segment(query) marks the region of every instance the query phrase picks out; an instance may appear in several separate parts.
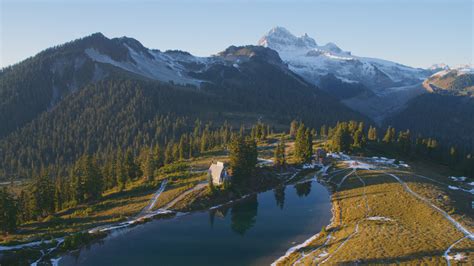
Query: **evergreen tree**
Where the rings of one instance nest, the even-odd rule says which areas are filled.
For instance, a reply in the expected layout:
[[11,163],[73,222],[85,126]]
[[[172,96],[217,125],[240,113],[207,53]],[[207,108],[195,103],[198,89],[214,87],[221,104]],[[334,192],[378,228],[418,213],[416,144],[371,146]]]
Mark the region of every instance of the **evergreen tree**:
[[389,126],[387,129],[383,139],[383,142],[390,144],[394,142],[395,138],[395,129],[393,127]]
[[404,131],[400,131],[398,137],[397,142],[399,146],[400,150],[403,154],[407,155],[410,153],[411,149],[411,138],[410,131],[408,130]]
[[213,183],[212,176],[211,172],[209,171],[207,175],[207,178],[209,190],[211,191],[212,194],[215,190],[215,188]]
[[54,200],[54,185],[48,171],[43,169],[40,174],[34,178],[30,188],[32,195],[30,199],[30,205],[33,211],[33,217],[44,217],[54,212],[55,207]]
[[369,128],[368,135],[368,140],[371,141],[376,141],[377,139],[377,131],[375,127],[370,126]]
[[102,177],[98,166],[95,159],[90,155],[84,155],[76,162],[73,174],[75,181],[73,184],[73,189],[75,193],[75,199],[77,203],[81,203],[85,202],[99,199],[101,195],[103,186],[102,181]]
[[117,171],[116,169],[117,175],[117,183],[120,191],[122,191],[125,189],[127,181],[127,173],[126,169],[124,165],[124,161],[123,156],[121,152],[119,152],[117,158],[116,163]]
[[348,128],[348,124],[346,123],[339,123],[334,130],[336,131],[332,134],[330,146],[331,146],[332,150],[339,152],[349,151],[352,143],[352,140],[351,135]]
[[298,129],[296,133],[296,136],[294,150],[296,161],[300,163],[305,161],[305,155],[304,157],[305,148],[304,146],[306,141],[305,134],[306,131],[303,123],[300,123]]
[[289,133],[291,138],[295,138],[299,127],[298,122],[299,121],[293,120],[290,125],[290,133]]
[[280,141],[275,148],[274,153],[274,162],[275,166],[280,167],[284,166],[286,163],[285,146],[285,142],[283,138],[283,136],[280,140]]
[[165,164],[169,164],[173,162],[174,158],[173,157],[173,142],[168,142],[170,143],[167,143],[164,156],[164,162]]
[[241,136],[235,136],[232,140],[229,147],[230,153],[230,166],[232,170],[233,175],[238,182],[243,181],[249,177],[254,169],[257,162],[257,151],[256,144],[255,140],[251,139],[246,139]]
[[20,210],[18,219],[20,223],[24,223],[31,220],[33,218],[32,215],[32,210],[31,201],[32,203],[31,197],[31,193],[28,193],[24,191],[26,190],[22,190],[18,199],[18,210]]
[[58,211],[62,209],[63,205],[66,200],[66,198],[64,194],[65,191],[63,178],[61,176],[57,176],[55,182],[55,195],[54,200],[55,206],[55,210]]
[[312,135],[310,130],[307,128],[305,132],[305,137],[303,147],[304,152],[303,153],[303,161],[305,162],[310,162],[313,154],[313,135]]
[[322,127],[321,125],[320,132],[321,137],[327,137],[327,132],[326,125],[323,125]]
[[154,158],[155,168],[157,169],[161,168],[164,164],[164,160],[162,152],[160,145],[155,145],[153,149],[153,154]]
[[155,154],[153,149],[149,149],[147,156],[145,160],[144,167],[143,171],[146,179],[149,181],[153,180],[154,176],[155,169],[157,168],[157,163]]
[[357,129],[354,133],[353,138],[353,142],[352,146],[356,148],[361,148],[363,145],[363,135],[362,131],[358,130]]
[[302,123],[301,122],[296,135],[295,146],[295,157],[297,161],[301,163],[310,161],[313,153],[312,148],[313,135],[311,133],[310,129],[305,127],[306,126]]
[[200,152],[203,153],[208,150],[209,143],[210,139],[209,132],[209,128],[207,125],[202,135],[201,139],[201,143]]
[[140,174],[140,169],[138,165],[135,161],[135,159],[131,149],[129,148],[126,153],[124,165],[126,173],[127,173],[127,179],[130,180],[134,180],[138,178],[141,173]]
[[7,234],[16,230],[18,219],[17,220],[18,209],[16,201],[13,198],[7,191],[6,187],[3,187],[0,191],[0,228],[3,233]]

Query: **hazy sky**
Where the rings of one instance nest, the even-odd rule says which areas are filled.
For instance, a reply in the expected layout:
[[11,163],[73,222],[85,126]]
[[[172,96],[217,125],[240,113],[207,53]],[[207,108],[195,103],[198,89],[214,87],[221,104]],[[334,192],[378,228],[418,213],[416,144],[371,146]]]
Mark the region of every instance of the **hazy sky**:
[[109,38],[127,36],[135,38],[148,48],[185,50],[197,55],[205,56],[216,53],[231,45],[254,44],[271,28],[278,25],[285,27],[298,36],[307,33],[321,45],[330,41],[356,55],[384,58],[412,66],[423,67],[442,62],[452,65],[472,63],[474,51],[473,16],[474,1],[470,0],[327,0],[323,1],[283,0],[231,0],[187,0],[161,1],[61,0],[0,0],[1,17],[0,62],[1,67],[16,63],[49,47],[100,31]]

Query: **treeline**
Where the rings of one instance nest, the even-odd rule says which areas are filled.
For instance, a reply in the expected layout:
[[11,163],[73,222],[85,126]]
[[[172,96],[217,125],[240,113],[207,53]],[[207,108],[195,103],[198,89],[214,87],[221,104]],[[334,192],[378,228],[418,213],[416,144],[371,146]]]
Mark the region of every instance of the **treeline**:
[[[423,136],[419,134],[415,136],[408,130],[397,131],[394,127],[388,126],[383,134],[379,133],[380,129],[372,126],[366,127],[363,122],[350,121],[337,123],[335,127],[330,127],[327,129],[328,149],[333,151],[352,152],[358,152],[367,147],[373,148],[385,153],[390,153],[410,159],[414,159],[419,157],[446,165],[464,175],[474,177],[474,158],[470,150],[464,150],[454,145],[447,145],[437,139]],[[326,126],[321,127],[321,134],[323,137],[326,131]]]
[[195,120],[193,131],[184,133],[175,139],[168,140],[165,144],[155,143],[151,145],[144,145],[137,149],[129,147],[125,150],[120,149],[114,152],[102,154],[98,153],[90,154],[85,153],[72,165],[60,171],[54,170],[52,166],[41,169],[38,173],[34,173],[32,182],[15,197],[3,189],[0,200],[0,209],[3,215],[0,220],[0,225],[3,232],[11,232],[16,229],[16,225],[33,220],[43,219],[61,210],[81,204],[92,202],[100,199],[106,190],[115,189],[122,192],[128,184],[141,178],[149,182],[153,181],[155,176],[159,175],[162,168],[177,162],[199,156],[203,153],[216,149],[229,149],[232,172],[238,182],[245,183],[251,175],[257,162],[257,140],[266,138],[271,126],[259,123],[247,131],[243,125],[238,131],[233,129],[227,122],[216,128],[211,127],[211,123],[204,124],[199,120]]
[[473,153],[474,149],[474,98],[462,96],[442,95],[434,93],[427,93],[419,96],[410,101],[406,109],[385,121],[385,128],[390,125],[400,129],[410,129],[413,138],[417,138],[419,133],[424,138],[435,138],[446,150],[453,146],[457,147],[466,153]]
[[[234,135],[241,136],[238,132],[234,131],[231,126],[226,123],[219,128],[212,128],[210,123],[204,125],[200,120],[196,120],[194,128],[191,132],[184,133],[175,139],[168,140],[165,144],[155,143],[151,145],[146,145],[136,149],[129,147],[125,150],[120,149],[111,153],[105,153],[83,154],[72,166],[59,170],[52,166],[42,169],[37,173],[33,173],[33,180],[17,197],[13,197],[6,190],[2,190],[0,206],[4,214],[1,219],[2,231],[9,232],[15,229],[15,225],[32,220],[42,219],[63,209],[81,204],[95,201],[100,199],[104,191],[115,188],[119,191],[125,189],[127,184],[141,178],[152,181],[159,172],[161,168],[179,161],[193,158],[218,147],[223,148],[227,147]],[[245,166],[235,171],[245,174],[248,170]],[[256,143],[252,150],[256,161]],[[241,127],[240,132],[245,132],[245,128]],[[253,136],[248,138],[254,140]]]

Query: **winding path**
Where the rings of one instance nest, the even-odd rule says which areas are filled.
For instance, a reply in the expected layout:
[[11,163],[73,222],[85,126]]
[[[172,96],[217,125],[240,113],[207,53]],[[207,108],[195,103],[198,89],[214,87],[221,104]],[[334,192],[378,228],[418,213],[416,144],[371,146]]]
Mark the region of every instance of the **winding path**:
[[143,216],[147,213],[151,212],[151,211],[155,205],[158,199],[161,194],[165,189],[168,182],[168,180],[164,180],[161,184],[160,188],[154,193],[148,205],[142,209],[142,211],[136,216],[139,217]]
[[[398,176],[387,171],[383,171],[381,172],[393,178],[402,185],[403,189],[408,193],[427,204],[430,207],[438,212],[462,233],[465,235],[453,243],[449,247],[444,253],[444,256],[447,262],[447,265],[451,265],[450,259],[453,259],[449,255],[450,252],[457,244],[466,239],[474,240],[474,234],[443,210],[432,203],[427,199],[421,196],[409,188],[407,184]],[[330,254],[324,253],[325,259],[320,264],[328,262],[340,248],[341,248],[355,235],[359,232],[359,224],[363,221],[369,219],[370,208],[368,202],[366,192],[366,184],[362,178],[357,173],[355,169],[352,169],[352,171],[345,175],[337,185],[337,189],[339,189],[346,179],[353,174],[357,177],[364,186],[364,194],[367,211],[365,216],[366,217],[358,221],[353,232]],[[302,257],[293,263],[293,265],[301,264],[303,259],[328,245],[332,236],[328,234],[328,237],[324,243],[319,247],[307,254],[302,251]],[[428,177],[412,173],[414,175],[434,182],[441,185],[447,185],[447,184]],[[331,180],[335,175],[335,173],[328,178],[328,182],[335,183]],[[314,258],[313,263],[317,263],[317,260],[321,258],[321,256]],[[342,169],[335,172],[341,172],[348,169]],[[369,171],[373,169],[365,169]]]
[[442,215],[460,231],[465,235],[464,237],[460,239],[455,242],[445,251],[444,256],[446,260],[448,265],[451,265],[449,253],[454,246],[466,238],[471,239],[469,240],[474,240],[474,234],[472,233],[453,218],[443,210],[440,208],[431,203],[430,201],[411,190],[406,183],[402,181],[399,177],[393,174],[386,174],[396,179],[404,188],[407,192],[426,203],[432,208],[439,212]]
[[393,174],[388,173],[386,174],[396,179],[403,187],[406,191],[414,196],[420,200],[421,200],[440,213],[460,231],[467,237],[472,240],[474,240],[474,234],[472,233],[453,218],[443,210],[430,202],[430,201],[411,190],[406,183],[402,181],[399,177]]
[[364,189],[363,195],[365,200],[366,207],[366,211],[365,218],[358,221],[355,228],[354,232],[348,237],[337,247],[335,251],[330,254],[326,259],[321,262],[321,264],[326,263],[339,249],[345,245],[347,241],[348,241],[355,235],[359,232],[359,224],[369,216],[370,208],[368,202],[366,191],[366,184],[364,180],[358,175],[356,170],[354,169],[352,172],[345,176],[341,182],[339,183],[338,188],[339,188],[348,176],[349,176],[353,173],[359,180],[363,185]]
[[168,203],[163,207],[160,209],[166,210],[170,209],[172,207],[186,196],[194,191],[199,190],[203,188],[207,185],[207,181],[206,181],[199,183],[195,186],[185,191]]

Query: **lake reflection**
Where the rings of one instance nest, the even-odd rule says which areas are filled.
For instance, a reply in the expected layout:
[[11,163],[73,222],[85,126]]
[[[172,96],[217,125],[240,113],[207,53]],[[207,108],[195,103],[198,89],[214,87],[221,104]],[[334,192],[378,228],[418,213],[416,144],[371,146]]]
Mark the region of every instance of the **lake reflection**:
[[116,232],[106,238],[100,243],[94,244],[88,249],[84,249],[78,254],[66,256],[60,261],[60,265],[267,265],[285,253],[288,248],[302,242],[319,231],[322,226],[328,224],[331,216],[329,194],[323,186],[315,182],[307,182],[283,187],[251,196],[232,205],[208,211],[194,213],[170,219],[156,220],[146,224]]

